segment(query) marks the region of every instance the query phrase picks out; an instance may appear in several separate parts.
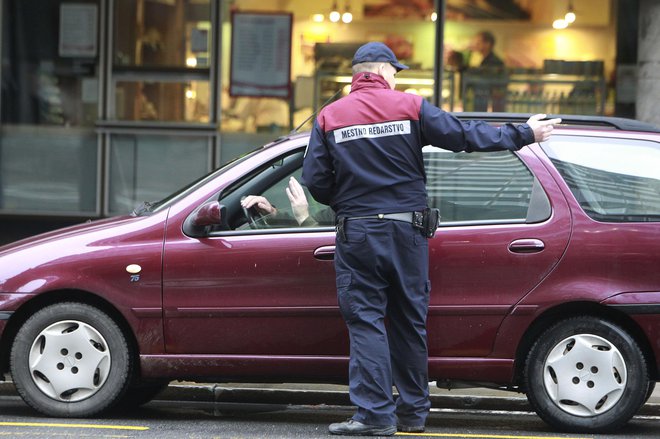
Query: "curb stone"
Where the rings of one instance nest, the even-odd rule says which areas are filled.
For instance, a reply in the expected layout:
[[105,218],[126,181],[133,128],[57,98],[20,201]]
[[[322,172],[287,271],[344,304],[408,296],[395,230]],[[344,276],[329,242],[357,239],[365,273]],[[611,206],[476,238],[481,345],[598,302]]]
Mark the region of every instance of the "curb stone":
[[[155,401],[200,403],[212,405],[221,404],[308,405],[351,406],[346,386],[307,384],[225,384],[178,382],[174,381],[162,392],[156,396]],[[484,389],[463,389],[449,390],[432,388],[431,399],[433,408],[464,410],[517,411],[533,411],[525,396],[517,393]],[[660,391],[656,390],[638,414],[646,416],[660,416]],[[19,396],[11,381],[0,381],[0,396]]]

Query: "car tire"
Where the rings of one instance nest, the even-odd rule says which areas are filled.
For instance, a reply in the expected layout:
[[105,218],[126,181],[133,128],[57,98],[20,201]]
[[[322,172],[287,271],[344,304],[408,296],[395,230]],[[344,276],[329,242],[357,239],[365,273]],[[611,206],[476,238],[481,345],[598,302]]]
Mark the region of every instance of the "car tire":
[[554,428],[571,432],[595,433],[613,430],[622,426],[635,414],[644,403],[649,386],[647,366],[643,354],[634,339],[621,327],[611,322],[597,318],[585,316],[562,320],[554,325],[540,336],[529,352],[525,367],[525,383],[529,402],[541,418]]
[[120,328],[107,314],[92,306],[80,303],[58,303],[39,310],[20,327],[13,343],[10,356],[10,369],[14,383],[20,395],[27,404],[45,415],[59,417],[90,417],[111,408],[125,393],[131,380],[132,363],[126,338]]
[[651,397],[656,387],[656,382],[654,381],[650,381],[647,392],[645,398],[644,403],[648,402],[648,401]]
[[116,411],[123,412],[134,409],[151,401],[159,394],[167,388],[169,384],[169,381],[156,381],[154,382],[141,382],[131,385],[127,390],[116,407]]

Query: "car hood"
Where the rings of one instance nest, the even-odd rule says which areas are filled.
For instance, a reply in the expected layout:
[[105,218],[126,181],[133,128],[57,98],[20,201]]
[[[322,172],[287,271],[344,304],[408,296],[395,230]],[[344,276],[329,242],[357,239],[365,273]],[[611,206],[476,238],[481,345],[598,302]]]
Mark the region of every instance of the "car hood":
[[56,277],[64,269],[68,274],[98,269],[100,259],[104,264],[112,264],[114,260],[122,255],[139,253],[146,247],[157,251],[162,247],[167,211],[147,216],[124,216],[90,222],[65,228],[42,234],[0,247],[0,292],[16,292],[32,290],[32,288],[25,288],[25,284],[39,278],[44,285],[46,278]]
[[8,253],[24,248],[32,247],[41,244],[47,243],[54,240],[59,240],[77,236],[84,234],[115,227],[119,225],[135,221],[138,217],[126,216],[123,216],[94,221],[88,220],[87,222],[63,228],[40,234],[17,241],[1,246],[0,247],[0,257]]

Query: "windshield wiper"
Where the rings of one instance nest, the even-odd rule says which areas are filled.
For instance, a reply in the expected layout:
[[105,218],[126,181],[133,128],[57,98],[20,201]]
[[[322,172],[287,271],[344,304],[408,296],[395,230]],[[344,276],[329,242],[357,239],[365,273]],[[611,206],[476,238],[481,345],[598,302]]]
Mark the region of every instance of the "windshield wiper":
[[137,207],[132,211],[131,215],[134,216],[140,216],[144,213],[147,212],[151,212],[152,208],[154,207],[155,203],[144,201]]

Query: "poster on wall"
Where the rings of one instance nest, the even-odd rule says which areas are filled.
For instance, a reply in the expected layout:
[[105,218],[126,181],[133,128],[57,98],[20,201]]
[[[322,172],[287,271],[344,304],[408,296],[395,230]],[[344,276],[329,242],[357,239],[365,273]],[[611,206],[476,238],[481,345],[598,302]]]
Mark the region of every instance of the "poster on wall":
[[292,39],[292,13],[234,12],[232,16],[230,78],[230,96],[269,97],[286,98],[290,96],[291,43]]
[[96,57],[97,51],[97,5],[92,4],[70,3],[61,3],[60,8],[59,37],[59,57],[70,57],[91,58]]

